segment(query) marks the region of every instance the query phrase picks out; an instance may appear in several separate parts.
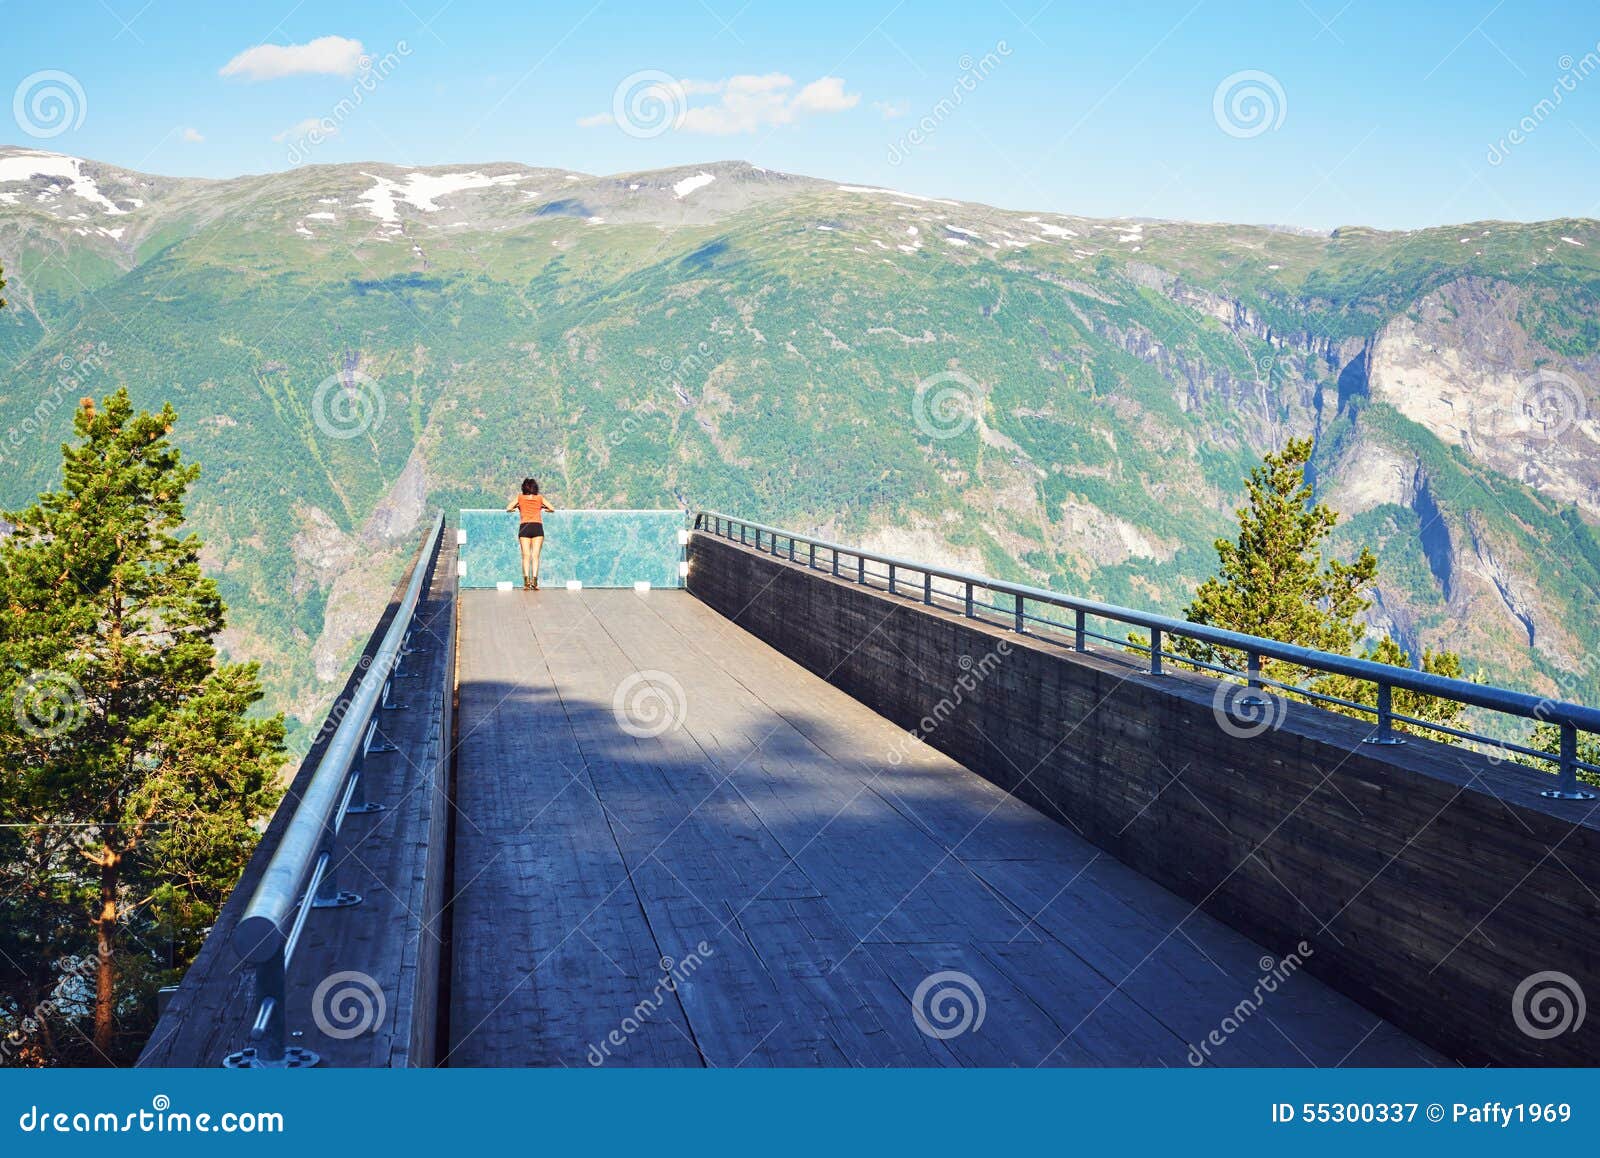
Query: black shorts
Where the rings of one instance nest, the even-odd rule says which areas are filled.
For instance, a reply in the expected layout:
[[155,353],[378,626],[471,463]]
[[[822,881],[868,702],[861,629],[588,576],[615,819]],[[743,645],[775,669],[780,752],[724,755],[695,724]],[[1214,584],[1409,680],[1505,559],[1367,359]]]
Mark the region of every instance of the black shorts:
[[525,522],[521,524],[519,531],[519,538],[534,538],[543,537],[545,532],[541,522]]

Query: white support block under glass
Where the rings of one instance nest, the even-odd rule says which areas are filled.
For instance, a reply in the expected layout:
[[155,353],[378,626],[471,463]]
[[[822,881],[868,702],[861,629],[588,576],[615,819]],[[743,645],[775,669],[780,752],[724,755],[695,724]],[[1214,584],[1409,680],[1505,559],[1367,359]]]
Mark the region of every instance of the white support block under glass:
[[582,590],[583,585],[581,580],[576,579],[572,579],[567,581],[565,585],[567,590],[572,591],[577,591]]
[[680,577],[686,577],[689,573],[689,563],[686,561],[681,561],[678,565],[678,573]]
[[459,560],[457,566],[457,574],[458,578],[465,577],[467,572],[467,564],[465,560]]
[[458,545],[464,545],[467,541],[467,533],[465,528],[458,528],[456,535],[456,541]]
[[687,545],[690,537],[690,532],[686,529],[679,529],[677,535],[679,545]]
[[636,593],[644,593],[651,590],[651,586],[650,581],[634,581],[633,588]]
[[509,591],[513,589],[513,584],[509,581],[500,581],[496,583],[496,589],[500,591]]

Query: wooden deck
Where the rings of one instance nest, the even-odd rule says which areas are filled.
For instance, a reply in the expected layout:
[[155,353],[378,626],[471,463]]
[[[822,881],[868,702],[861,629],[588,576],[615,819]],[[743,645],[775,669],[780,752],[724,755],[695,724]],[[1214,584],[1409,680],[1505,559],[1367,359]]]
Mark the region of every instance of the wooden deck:
[[[1188,1065],[1206,1039],[1207,1065],[1438,1065],[1440,1056],[1302,972],[1263,994],[1260,979],[1294,945],[1262,946],[1247,940],[928,746],[905,746],[905,733],[711,611],[684,591],[461,591],[448,1029],[441,1060],[452,1066],[525,1065]],[[982,994],[982,1023],[945,1038],[920,1029],[911,1005],[920,985],[937,973],[963,973]],[[629,680],[682,707],[678,725],[656,735],[630,735],[613,706],[618,688]]]

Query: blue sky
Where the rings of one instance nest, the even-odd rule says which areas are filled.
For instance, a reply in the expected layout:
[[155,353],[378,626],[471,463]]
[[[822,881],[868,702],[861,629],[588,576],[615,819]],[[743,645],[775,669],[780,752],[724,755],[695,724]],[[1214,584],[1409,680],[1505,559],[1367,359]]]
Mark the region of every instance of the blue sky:
[[[5,42],[0,91],[14,96],[0,139],[174,175],[225,176],[282,169],[299,160],[455,164],[504,160],[606,173],[741,157],[769,168],[1001,205],[1062,212],[1333,226],[1355,222],[1397,228],[1480,219],[1595,216],[1600,200],[1600,7],[1576,3],[1349,1],[1082,3],[960,3],[700,0],[502,5],[465,0],[227,5],[111,0],[69,4],[0,0]],[[646,100],[620,126],[611,112],[627,78]],[[35,109],[30,98],[52,88],[66,96],[67,121],[47,102]]]

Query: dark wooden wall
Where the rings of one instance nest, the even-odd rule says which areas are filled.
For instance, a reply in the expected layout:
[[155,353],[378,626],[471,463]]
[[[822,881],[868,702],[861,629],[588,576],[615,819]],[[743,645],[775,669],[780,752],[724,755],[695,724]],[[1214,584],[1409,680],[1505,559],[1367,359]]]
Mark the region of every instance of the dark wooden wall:
[[[1600,1063],[1600,1012],[1576,1029],[1541,1041],[1522,1031],[1513,1015],[1513,997],[1530,975],[1555,970],[1600,999],[1600,831],[1595,804],[1544,800],[1537,793],[1552,777],[1415,737],[1402,747],[1367,746],[1362,722],[1295,703],[1277,726],[1249,738],[1228,734],[1213,707],[1218,681],[1187,674],[1148,676],[1110,645],[1088,655],[816,573],[696,532],[690,543],[689,590],[716,610],[898,724],[914,729],[942,700],[950,710],[925,740],[1084,836],[1109,853],[1281,955],[1308,942],[1307,970],[1453,1057],[1470,1064],[1566,1065]],[[960,679],[986,673],[952,705]]]

